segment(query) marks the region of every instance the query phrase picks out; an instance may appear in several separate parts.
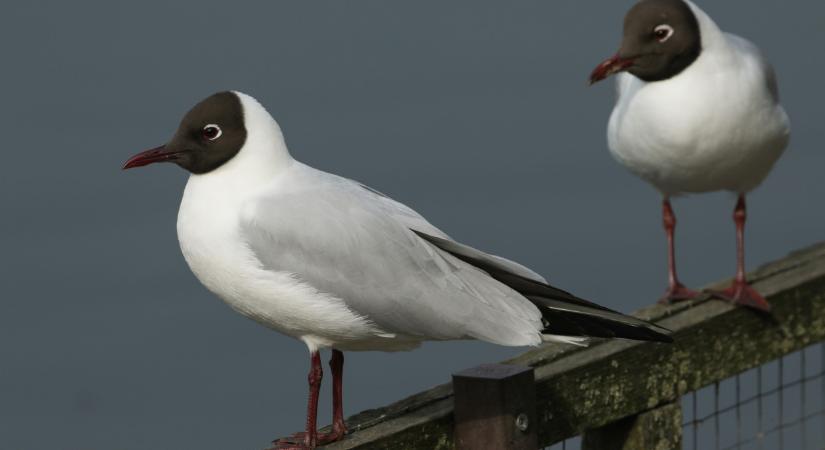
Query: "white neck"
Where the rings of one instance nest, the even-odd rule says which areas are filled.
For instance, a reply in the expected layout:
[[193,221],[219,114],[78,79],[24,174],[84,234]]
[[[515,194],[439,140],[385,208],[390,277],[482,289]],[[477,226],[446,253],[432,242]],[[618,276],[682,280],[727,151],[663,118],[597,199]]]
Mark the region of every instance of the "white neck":
[[724,33],[713,20],[710,16],[690,0],[684,0],[688,5],[696,17],[700,30],[702,48],[706,49],[726,44]]
[[244,122],[247,132],[246,140],[240,151],[231,159],[213,171],[199,175],[194,174],[190,176],[189,185],[196,185],[206,184],[215,186],[227,192],[242,193],[260,187],[279,173],[290,166],[294,161],[289,153],[280,128],[277,123],[261,104],[251,97],[239,92],[235,92],[240,99],[244,113]]

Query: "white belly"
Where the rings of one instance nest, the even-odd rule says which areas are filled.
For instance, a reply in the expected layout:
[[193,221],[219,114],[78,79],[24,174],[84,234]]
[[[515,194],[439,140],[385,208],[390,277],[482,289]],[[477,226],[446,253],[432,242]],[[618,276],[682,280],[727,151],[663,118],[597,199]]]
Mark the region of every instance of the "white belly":
[[330,347],[346,350],[403,350],[416,347],[418,343],[381,331],[369,321],[350,310],[343,301],[330,294],[320,292],[288,272],[275,272],[263,269],[240,235],[239,222],[240,203],[224,194],[211,192],[193,176],[187,185],[178,215],[177,229],[181,250],[190,268],[201,283],[239,313],[263,325],[303,341],[312,349]]
[[725,83],[725,76],[717,83],[704,83],[700,85],[681,80],[636,85],[619,100],[612,114],[608,128],[608,143],[613,156],[635,174],[649,182],[666,195],[726,190],[742,193],[752,190],[762,182],[786,147],[789,139],[788,121],[783,109],[767,97],[767,91],[762,95],[752,95],[753,90],[735,83]]

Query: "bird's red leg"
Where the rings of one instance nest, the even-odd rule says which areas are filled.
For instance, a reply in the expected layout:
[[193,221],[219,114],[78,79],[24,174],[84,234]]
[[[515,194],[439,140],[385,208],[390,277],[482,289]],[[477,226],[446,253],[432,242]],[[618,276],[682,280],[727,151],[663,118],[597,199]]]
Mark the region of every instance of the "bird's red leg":
[[273,442],[274,446],[271,449],[284,450],[310,450],[316,448],[319,443],[316,425],[319,393],[323,375],[323,371],[319,352],[315,351],[311,353],[311,367],[308,376],[309,394],[306,423],[306,431],[295,434],[289,438],[279,439]]
[[675,250],[674,237],[676,223],[676,219],[674,214],[668,196],[663,199],[663,223],[666,233],[668,244],[668,268],[669,280],[668,287],[664,295],[660,298],[660,303],[668,304],[680,301],[689,300],[697,296],[697,292],[687,288],[679,281],[676,272]]
[[342,391],[343,383],[343,371],[344,357],[342,352],[333,348],[331,358],[329,362],[333,377],[333,416],[332,431],[318,436],[319,444],[326,444],[338,441],[343,438],[347,431],[344,420]]
[[676,251],[674,243],[674,234],[676,230],[676,217],[670,204],[670,199],[666,197],[662,202],[662,221],[664,225],[667,236],[667,262],[668,284],[667,289],[659,302],[668,304],[684,300],[689,300],[700,294],[696,291],[687,288],[681,283],[676,275]]
[[731,287],[722,291],[714,292],[714,295],[737,304],[754,308],[759,310],[766,311],[770,311],[770,306],[763,296],[756,291],[747,283],[745,271],[744,254],[744,230],[746,219],[746,204],[744,194],[740,194],[735,208],[733,217],[736,225],[737,251],[737,269],[735,278]]

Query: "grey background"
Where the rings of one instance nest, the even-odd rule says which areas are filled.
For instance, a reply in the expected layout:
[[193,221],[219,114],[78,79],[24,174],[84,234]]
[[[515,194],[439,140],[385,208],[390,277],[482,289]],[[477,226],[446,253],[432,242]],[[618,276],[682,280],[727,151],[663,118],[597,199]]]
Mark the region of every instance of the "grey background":
[[[604,131],[613,100],[612,82],[589,89],[584,81],[592,68],[617,49],[622,17],[631,1],[377,1],[224,3],[208,1],[13,2],[0,15],[3,97],[0,119],[2,134],[0,260],[0,449],[196,449],[261,448],[272,438],[303,427],[308,359],[304,346],[234,314],[193,279],[179,252],[175,234],[176,213],[186,174],[168,165],[122,173],[119,166],[130,154],[165,142],[188,107],[216,90],[237,89],[257,97],[280,122],[295,158],[364,182],[412,206],[456,238],[528,264],[561,286],[625,312],[653,302],[665,287],[664,246],[658,194],[613,162],[606,149]],[[777,66],[784,103],[795,126],[792,146],[765,184],[751,196],[748,261],[752,267],[825,237],[822,87],[825,6],[820,2],[726,0],[702,3],[722,27],[755,40]],[[407,354],[348,354],[345,392],[347,413],[380,405],[448,379],[451,372],[521,351],[479,343],[441,343]],[[685,282],[697,285],[733,275],[734,247],[730,194],[716,194],[677,200],[680,269]],[[328,423],[328,396],[324,393],[321,422]]]

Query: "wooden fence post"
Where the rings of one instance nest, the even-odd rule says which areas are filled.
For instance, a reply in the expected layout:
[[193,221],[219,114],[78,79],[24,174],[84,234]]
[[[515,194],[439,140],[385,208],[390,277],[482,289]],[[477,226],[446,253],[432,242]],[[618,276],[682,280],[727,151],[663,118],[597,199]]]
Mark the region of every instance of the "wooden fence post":
[[496,364],[487,364],[453,374],[455,436],[455,450],[496,450],[500,449],[517,450],[536,450],[538,446],[536,425],[534,372],[531,367]]
[[682,448],[682,410],[679,403],[671,403],[652,410],[628,417],[596,429],[585,431],[581,450],[678,450]]

